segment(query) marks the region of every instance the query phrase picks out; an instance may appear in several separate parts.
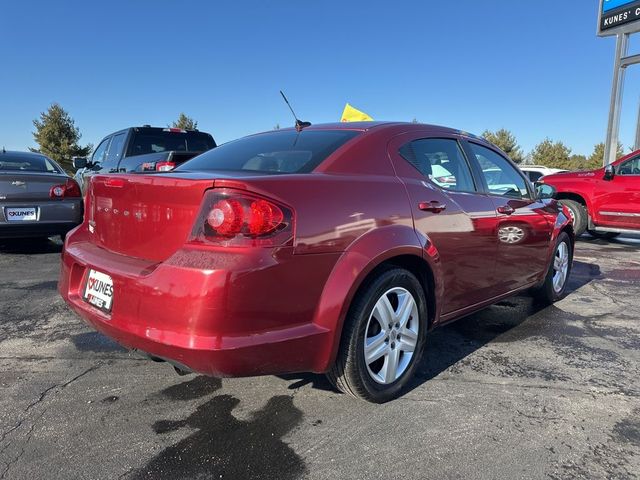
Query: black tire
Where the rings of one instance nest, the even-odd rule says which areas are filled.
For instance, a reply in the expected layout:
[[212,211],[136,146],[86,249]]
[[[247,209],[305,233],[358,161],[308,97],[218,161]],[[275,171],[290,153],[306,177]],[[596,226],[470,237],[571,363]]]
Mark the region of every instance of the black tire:
[[[397,397],[412,377],[422,355],[428,325],[426,300],[422,286],[415,276],[408,271],[400,268],[391,268],[380,272],[364,284],[352,302],[343,329],[337,358],[332,368],[327,374],[329,381],[339,390],[354,397],[375,403],[383,403]],[[387,336],[384,344],[380,341],[380,348],[385,350],[387,354],[369,365],[365,361],[365,338],[373,327],[380,327],[382,322],[374,318],[374,307],[385,295],[393,308],[393,296],[396,295],[397,306],[399,310],[401,298],[408,298],[404,292],[409,292],[414,301],[418,318],[407,314],[407,324],[417,331],[414,350],[408,360],[402,361],[408,353],[402,351],[401,328],[397,330],[399,323],[384,332],[379,331],[376,335]],[[398,366],[405,362],[405,367],[399,374],[398,378],[385,384],[377,382],[374,378],[375,372],[370,372],[374,365],[381,360],[385,364],[393,354],[391,349],[394,349]],[[394,340],[389,340],[397,337],[397,346]],[[401,293],[393,293],[394,289]],[[384,370],[381,366],[380,373]]]
[[612,239],[617,237],[621,234],[620,233],[612,232],[599,232],[592,230],[588,230],[588,233],[593,237],[599,239]]
[[573,200],[564,199],[559,202],[565,206],[569,209],[573,218],[573,226],[576,237],[580,236],[586,231],[587,227],[587,211],[584,205],[578,202]]
[[[546,276],[543,284],[531,291],[533,296],[540,304],[549,305],[565,297],[566,296],[568,283],[572,268],[573,256],[573,244],[570,237],[566,232],[562,232],[558,237]],[[556,272],[554,266],[560,247],[564,243],[568,250],[568,265],[565,278],[561,288],[559,289],[554,286],[554,279]]]

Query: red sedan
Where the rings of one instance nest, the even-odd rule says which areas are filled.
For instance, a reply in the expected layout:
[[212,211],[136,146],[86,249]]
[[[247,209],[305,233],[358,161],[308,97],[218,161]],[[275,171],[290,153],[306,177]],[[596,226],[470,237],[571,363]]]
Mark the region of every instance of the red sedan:
[[170,173],[93,176],[86,200],[84,223],[67,236],[58,291],[74,310],[96,328],[126,346],[173,363],[177,368],[220,377],[309,371],[326,373],[339,390],[370,401],[383,402],[397,396],[411,377],[421,357],[429,330],[529,288],[546,303],[565,295],[573,254],[573,225],[552,197],[552,186],[536,191],[503,152],[480,138],[449,128],[415,124],[369,122],[322,125],[263,133],[224,144],[189,161]]

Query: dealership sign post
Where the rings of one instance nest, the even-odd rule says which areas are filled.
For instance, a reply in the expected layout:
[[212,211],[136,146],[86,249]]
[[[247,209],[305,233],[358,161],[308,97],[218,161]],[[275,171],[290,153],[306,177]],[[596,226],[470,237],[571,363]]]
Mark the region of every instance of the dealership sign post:
[[617,35],[612,91],[605,147],[605,155],[603,160],[605,165],[612,163],[616,159],[619,131],[622,98],[624,89],[624,80],[626,68],[631,65],[640,63],[640,55],[628,56],[629,35],[640,31],[640,0],[600,0],[598,23],[598,36],[605,36]]

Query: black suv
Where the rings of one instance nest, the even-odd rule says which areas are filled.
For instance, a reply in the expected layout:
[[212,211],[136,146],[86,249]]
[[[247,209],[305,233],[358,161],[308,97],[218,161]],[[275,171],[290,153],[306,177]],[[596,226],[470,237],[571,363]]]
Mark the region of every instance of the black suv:
[[75,178],[84,192],[89,176],[98,173],[120,173],[160,171],[168,171],[199,154],[216,147],[213,137],[208,133],[192,130],[183,130],[176,128],[153,127],[146,125],[141,127],[133,127],[118,131],[107,136],[98,145],[90,159],[82,157],[74,157],[73,164],[76,171]]

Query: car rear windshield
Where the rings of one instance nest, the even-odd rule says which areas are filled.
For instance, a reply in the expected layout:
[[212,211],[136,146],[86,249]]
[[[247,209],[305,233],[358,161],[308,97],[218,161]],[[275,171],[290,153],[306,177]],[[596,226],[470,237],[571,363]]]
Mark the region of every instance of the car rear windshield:
[[44,156],[30,155],[17,155],[9,153],[0,154],[0,172],[16,171],[33,172],[56,173],[63,173],[54,163]]
[[148,131],[135,132],[132,140],[128,148],[127,156],[134,156],[168,151],[203,152],[209,150],[215,147],[216,145],[211,135],[201,132],[175,132],[159,130],[150,132]]
[[188,161],[176,169],[180,171],[190,170],[207,171],[252,171],[269,174],[288,173],[309,173],[331,154],[348,141],[358,135],[359,131],[339,130],[305,130],[298,132],[290,130],[265,133],[247,137],[227,143]]

